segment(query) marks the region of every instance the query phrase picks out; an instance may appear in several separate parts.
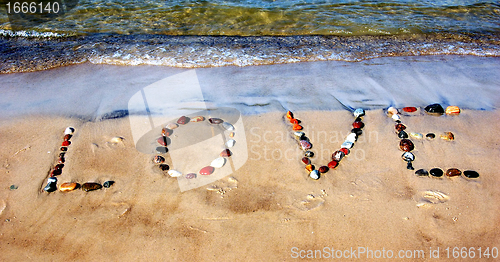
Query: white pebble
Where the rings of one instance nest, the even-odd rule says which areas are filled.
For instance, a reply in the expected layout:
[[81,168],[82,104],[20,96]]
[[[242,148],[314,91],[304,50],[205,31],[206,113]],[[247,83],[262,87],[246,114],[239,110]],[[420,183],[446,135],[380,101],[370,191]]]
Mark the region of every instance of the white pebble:
[[359,117],[363,116],[365,115],[365,111],[361,108],[359,108],[355,110],[354,113],[353,113],[356,118]]
[[396,114],[394,114],[393,116],[392,114],[392,118],[395,122],[396,121],[400,120],[400,116]]
[[233,139],[229,140],[226,142],[227,147],[233,147],[235,145],[236,141]]
[[353,144],[353,143],[349,141],[344,141],[346,142],[342,143],[341,148],[345,148],[349,149],[352,148]]
[[352,142],[350,143],[355,143],[357,138],[357,135],[355,133],[351,133],[347,136],[346,141]]
[[222,125],[225,129],[231,131],[235,129],[233,125],[227,122],[223,122]]
[[169,170],[168,172],[168,176],[169,175],[172,177],[178,177],[182,176],[182,173],[178,171],[174,170]]
[[309,173],[309,177],[315,180],[318,180],[320,177],[319,172],[318,170],[314,170]]
[[393,107],[389,107],[387,111],[389,113],[387,114],[393,115],[397,115],[399,113],[398,109],[397,109]]
[[215,168],[220,168],[224,166],[226,162],[226,159],[223,157],[219,157],[215,159],[211,162],[210,166],[211,166]]
[[67,127],[65,130],[64,134],[66,135],[70,134],[68,135],[72,135],[74,132],[74,128],[72,127]]

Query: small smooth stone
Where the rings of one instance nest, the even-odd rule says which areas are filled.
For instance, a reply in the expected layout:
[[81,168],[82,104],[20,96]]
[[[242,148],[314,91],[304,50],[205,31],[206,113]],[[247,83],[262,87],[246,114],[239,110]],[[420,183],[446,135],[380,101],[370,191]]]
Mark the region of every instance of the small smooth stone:
[[393,107],[389,107],[387,110],[388,114],[393,115],[397,115],[399,113],[398,109],[397,109]]
[[414,170],[414,167],[413,167],[411,162],[407,162],[407,169],[412,170]]
[[417,108],[415,107],[405,107],[401,109],[405,112],[406,112],[410,113],[418,111],[417,110]]
[[68,183],[64,183],[59,186],[59,190],[63,192],[73,191],[76,188],[78,184],[73,182],[66,182]]
[[169,170],[169,166],[166,164],[161,164],[158,166],[160,170],[164,171],[168,171]]
[[233,147],[235,145],[236,141],[233,139],[229,140],[226,142],[227,147]]
[[294,137],[298,140],[302,140],[302,139],[305,135],[305,133],[303,132],[294,132]]
[[189,118],[185,116],[181,116],[177,121],[178,124],[184,125],[190,121],[190,118]]
[[58,160],[58,163],[62,164],[65,163],[65,158],[64,157],[60,157]]
[[347,148],[341,148],[339,151],[343,152],[346,157],[350,152],[351,151]]
[[54,166],[54,170],[62,170],[64,166],[64,164],[58,164]]
[[114,136],[116,137],[111,138],[110,142],[116,144],[123,142],[124,138],[119,136]]
[[410,136],[417,139],[422,139],[423,137],[424,136],[420,133],[416,133],[412,132],[411,134],[410,132]]
[[460,108],[457,106],[448,106],[446,109],[445,113],[448,115],[456,115],[460,114]]
[[304,155],[306,156],[304,157],[309,157],[309,158],[314,156],[314,153],[311,151],[306,151]]
[[50,175],[51,177],[60,175],[62,174],[62,170],[60,169],[56,170],[52,170]]
[[429,172],[424,169],[420,169],[416,171],[415,170],[415,174],[418,176],[429,176]]
[[334,160],[333,160],[329,162],[327,166],[329,167],[327,168],[333,169],[338,166],[338,162]]
[[65,152],[69,149],[66,147],[61,147],[60,150],[64,152]]
[[409,162],[414,161],[415,157],[414,154],[413,154],[410,152],[405,152],[404,154],[403,152],[402,158],[404,161]]
[[398,137],[402,139],[407,138],[408,138],[408,134],[404,131],[400,131],[398,134]]
[[175,123],[170,123],[164,127],[167,129],[171,129],[171,130],[175,129],[179,127],[179,125]]
[[293,124],[299,124],[299,120],[295,119],[290,119],[290,123]]
[[62,142],[62,146],[66,147],[70,145],[71,143],[72,142],[65,140],[67,141],[64,141]]
[[341,146],[342,148],[346,148],[349,149],[353,147],[353,143],[348,141],[344,141],[346,142],[343,142]]
[[188,173],[190,174],[186,174],[185,177],[187,179],[192,179],[196,178],[196,174],[194,173]]
[[454,168],[451,168],[447,170],[445,174],[449,177],[452,177],[459,176],[463,173],[458,169]]
[[476,171],[470,170],[466,170],[468,171],[464,171],[463,174],[465,177],[470,178],[478,178],[479,176],[479,175]]
[[74,133],[75,129],[72,127],[67,127],[65,130],[64,134],[66,135],[70,134],[68,135],[72,135]]
[[399,121],[401,119],[399,115],[395,114],[394,115],[393,114],[391,118],[395,121]]
[[406,139],[402,139],[400,142],[400,148],[404,151],[408,152],[413,150],[414,148],[414,146],[411,140]]
[[443,108],[440,104],[432,104],[425,107],[425,109],[426,113],[434,115],[441,115],[445,113],[444,109]]
[[169,137],[171,134],[172,136],[173,131],[172,129],[164,128],[162,130],[162,136]]
[[69,141],[71,139],[72,135],[70,134],[65,134],[64,139],[64,141]]
[[101,189],[102,187],[102,185],[97,183],[91,182],[87,182],[89,183],[84,183],[82,186],[82,190],[84,190],[86,192],[97,190]]
[[198,117],[191,118],[190,122],[201,122],[205,120],[205,117],[201,116],[196,116]]
[[56,187],[57,182],[57,178],[53,177],[49,177],[47,181],[48,181],[47,185],[44,187],[44,191],[48,192],[52,192],[56,190],[57,190],[57,185]]
[[335,151],[332,155],[332,160],[334,160],[338,162],[340,162],[345,155],[342,151],[338,150],[340,151]]
[[106,188],[108,188],[116,182],[113,181],[107,181],[103,183],[103,187]]
[[225,128],[227,130],[231,131],[235,129],[233,125],[227,122],[223,122],[222,124],[223,128]]
[[14,185],[12,185],[8,188],[11,190],[15,190],[18,189],[18,186]]
[[222,119],[216,118],[210,118],[208,119],[211,124],[220,124],[224,122]]
[[329,168],[326,166],[322,166],[317,170],[321,173],[325,173],[329,171]]
[[354,122],[358,121],[362,121],[362,118],[360,117],[356,117],[358,118],[355,118]]
[[202,175],[211,175],[214,171],[215,170],[214,167],[210,166],[207,166],[203,168],[198,172]]
[[290,111],[289,110],[286,114],[286,118],[290,120],[294,118],[293,113]]
[[65,152],[61,152],[59,155],[60,158],[64,158],[65,156]]
[[308,165],[312,163],[311,162],[309,158],[305,157],[304,156],[301,160],[304,164]]
[[395,125],[395,129],[399,132],[400,132],[406,129],[406,126],[403,124],[400,123]]
[[442,170],[439,168],[434,168],[429,171],[429,172],[431,176],[438,177],[442,177],[443,175],[443,170]]
[[170,139],[164,136],[160,137],[157,140],[158,143],[163,146],[166,146],[171,143],[169,143]]
[[361,136],[363,132],[360,128],[355,128],[351,130],[351,133],[353,133],[357,135],[359,138],[360,134]]
[[232,132],[229,134],[229,137],[234,138],[235,134],[236,133]]
[[300,140],[299,142],[302,149],[305,150],[310,149],[312,146],[310,142],[306,140]]
[[353,112],[355,113],[353,113],[356,118],[359,117],[364,116],[365,114],[365,113],[364,109],[360,108],[358,108]]
[[170,170],[166,173],[171,177],[178,177],[182,176],[182,173],[176,170]]
[[318,170],[313,170],[309,173],[309,177],[315,180],[318,180],[320,178],[320,174]]
[[352,125],[353,127],[354,128],[358,128],[360,129],[364,127],[364,123],[360,121],[355,121],[355,123],[354,121]]
[[215,168],[220,168],[224,166],[226,162],[226,159],[223,157],[219,157],[215,159],[211,162],[210,166],[211,166]]
[[229,149],[226,149],[224,150],[220,153],[221,158],[222,157],[229,157],[233,154],[232,153]]
[[298,124],[294,124],[293,126],[293,130],[298,131],[298,130],[302,130],[304,128],[302,126]]
[[161,163],[165,162],[165,158],[161,156],[155,156],[153,160],[153,162],[157,164],[161,164]]
[[349,142],[355,143],[357,139],[357,135],[355,133],[351,133],[346,137],[346,141],[350,141]]
[[161,153],[166,153],[168,152],[168,148],[167,147],[163,147],[159,146],[161,147],[156,147],[156,152]]
[[314,170],[315,170],[315,166],[310,164],[308,165],[306,165],[305,169],[310,172]]
[[441,139],[450,141],[454,140],[454,136],[452,132],[445,132],[445,134],[444,135],[440,135],[440,137]]
[[429,134],[426,134],[426,138],[430,139],[434,139],[435,138],[435,134],[431,133],[427,133]]

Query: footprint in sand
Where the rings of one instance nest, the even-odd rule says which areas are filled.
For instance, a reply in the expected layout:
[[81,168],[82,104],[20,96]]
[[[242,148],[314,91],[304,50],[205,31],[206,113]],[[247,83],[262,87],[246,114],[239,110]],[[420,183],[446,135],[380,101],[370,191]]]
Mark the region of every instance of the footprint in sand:
[[207,189],[209,191],[214,191],[221,195],[221,197],[225,197],[223,196],[229,191],[238,187],[238,181],[237,179],[233,177],[229,177],[229,178],[217,181],[217,184],[210,185]]
[[294,203],[293,206],[298,209],[302,211],[308,211],[319,208],[323,205],[325,201],[324,196],[325,198],[326,194],[323,190],[322,194],[318,195],[308,194],[305,199]]
[[429,207],[435,204],[437,204],[444,203],[450,200],[450,197],[446,194],[442,192],[429,190],[430,191],[425,191],[417,193],[416,197],[415,195],[415,199],[417,202],[417,207]]

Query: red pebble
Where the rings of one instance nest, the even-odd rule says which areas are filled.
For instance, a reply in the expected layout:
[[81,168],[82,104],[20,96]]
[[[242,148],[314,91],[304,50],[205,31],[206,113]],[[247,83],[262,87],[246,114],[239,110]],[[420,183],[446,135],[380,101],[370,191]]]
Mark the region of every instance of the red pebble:
[[325,173],[329,171],[329,168],[326,166],[322,166],[317,170],[321,173]]
[[307,165],[311,164],[311,162],[309,158],[305,157],[303,157],[302,160],[303,163]]
[[290,122],[292,124],[299,124],[299,121],[296,119],[291,119]]
[[332,160],[332,161],[328,163],[328,167],[331,169],[333,169],[338,166],[338,162],[334,160]]
[[162,131],[162,135],[168,137],[173,133],[173,130],[165,128],[163,128]]
[[346,148],[342,148],[338,151],[340,151],[344,153],[344,155],[348,155],[350,152],[350,150]]
[[59,164],[55,166],[54,169],[55,170],[62,170],[62,169],[64,166],[64,164]]
[[355,121],[355,123],[354,121],[352,125],[353,127],[354,128],[358,128],[360,129],[364,127],[364,123],[360,121]]
[[221,158],[222,157],[228,157],[232,155],[232,152],[228,149],[226,149],[224,150],[220,153]]
[[65,158],[64,157],[60,157],[58,160],[58,164],[59,163],[61,164],[65,162]]
[[215,168],[211,166],[207,166],[203,168],[198,172],[202,175],[209,175],[213,173],[215,169],[213,169]]
[[415,107],[405,107],[401,109],[405,112],[409,112],[409,113],[417,111],[417,108]]
[[298,130],[302,130],[304,128],[298,124],[294,124],[293,126],[293,130],[298,131]]
[[62,145],[62,146],[66,147],[70,145],[71,143],[71,142],[67,140],[63,142]]
[[163,137],[159,137],[157,140],[157,141],[160,145],[167,146],[168,144],[168,142],[167,137],[162,136]]
[[61,175],[62,171],[61,169],[57,170],[52,170],[52,171],[50,175],[51,177]]
[[189,122],[190,120],[189,118],[185,116],[181,116],[177,121],[177,123],[183,125]]

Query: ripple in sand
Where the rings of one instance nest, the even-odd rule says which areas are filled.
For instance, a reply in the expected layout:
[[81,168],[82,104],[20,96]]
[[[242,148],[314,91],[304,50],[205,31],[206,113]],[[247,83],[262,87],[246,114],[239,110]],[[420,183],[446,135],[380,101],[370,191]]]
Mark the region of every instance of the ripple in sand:
[[446,194],[442,192],[428,190],[430,191],[426,191],[420,192],[416,195],[417,207],[429,207],[433,205],[433,204],[437,204],[444,203],[450,200],[450,197]]
[[302,211],[310,211],[319,208],[323,205],[325,201],[324,196],[327,194],[323,191],[321,195],[317,195],[309,194],[305,197],[305,199],[294,203],[293,206],[298,209]]

